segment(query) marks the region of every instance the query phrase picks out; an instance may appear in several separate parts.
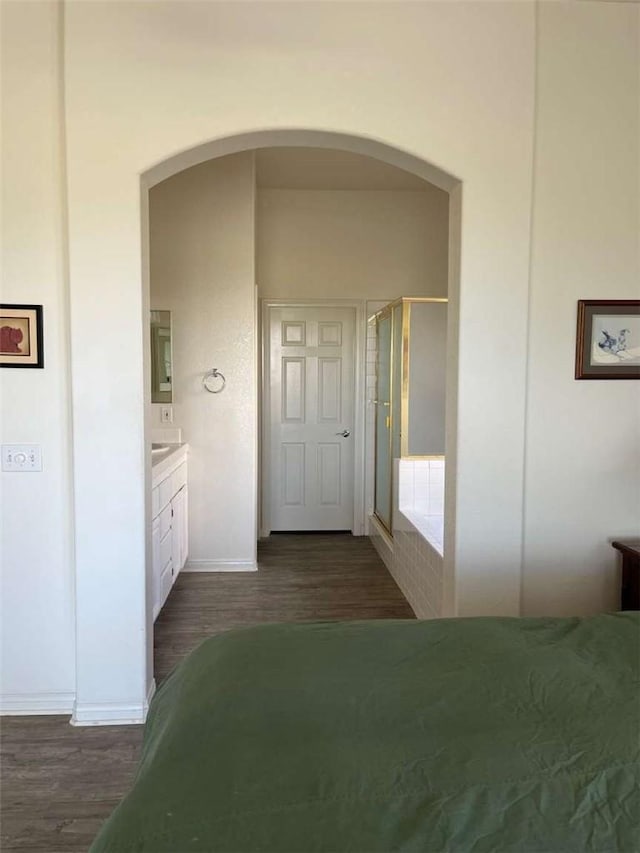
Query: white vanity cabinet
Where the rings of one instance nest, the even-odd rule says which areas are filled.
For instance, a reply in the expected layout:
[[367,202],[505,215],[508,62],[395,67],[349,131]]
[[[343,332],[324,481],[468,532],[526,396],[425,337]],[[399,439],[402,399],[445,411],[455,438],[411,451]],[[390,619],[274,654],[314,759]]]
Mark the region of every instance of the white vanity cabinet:
[[169,454],[152,468],[152,552],[153,590],[153,619],[157,617],[180,571],[184,566],[188,553],[188,495],[187,472],[187,447],[182,445]]

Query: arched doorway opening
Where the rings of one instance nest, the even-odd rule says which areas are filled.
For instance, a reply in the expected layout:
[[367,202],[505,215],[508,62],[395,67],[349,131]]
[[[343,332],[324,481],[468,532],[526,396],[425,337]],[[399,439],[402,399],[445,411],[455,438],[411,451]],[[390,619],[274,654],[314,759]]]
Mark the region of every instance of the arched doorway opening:
[[[449,240],[448,291],[450,300],[448,361],[449,365],[447,398],[451,401],[447,411],[448,478],[455,478],[455,395],[457,342],[457,289],[461,183],[454,177],[418,158],[375,140],[349,135],[306,130],[280,130],[250,133],[214,141],[180,153],[148,170],[142,177],[143,248],[143,305],[146,309],[150,307],[149,214],[149,192],[160,183],[190,168],[230,155],[266,148],[325,148],[366,156],[407,172],[439,188],[449,195]],[[453,558],[454,505],[452,500],[448,507],[449,522],[447,528],[450,546],[447,550],[445,575],[446,581],[443,591],[443,616],[455,613],[454,596]],[[147,671],[151,674],[153,667],[153,653],[151,639],[153,635],[151,568],[150,564],[151,546],[147,533],[147,612],[146,629]],[[257,507],[259,468],[257,461],[253,469],[251,503]],[[150,462],[147,454],[145,494],[150,495]],[[146,431],[147,445],[150,440],[150,422],[147,404]],[[256,429],[253,459],[258,459],[258,429]],[[253,521],[253,542],[258,538],[258,520]],[[149,388],[149,367],[146,363],[145,388]],[[150,528],[150,508],[147,500],[147,532]],[[257,421],[257,398],[256,411],[251,415]]]

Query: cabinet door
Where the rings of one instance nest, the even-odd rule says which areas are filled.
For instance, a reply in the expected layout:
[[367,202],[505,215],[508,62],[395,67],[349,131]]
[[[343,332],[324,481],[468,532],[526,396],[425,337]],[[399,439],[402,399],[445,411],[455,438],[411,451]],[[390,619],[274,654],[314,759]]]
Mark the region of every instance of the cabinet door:
[[160,577],[162,570],[160,550],[160,525],[159,518],[155,518],[152,523],[152,577],[153,599],[153,615],[154,621],[158,614],[161,606]]
[[187,487],[183,486],[174,496],[172,500],[172,561],[174,569],[174,581],[178,574],[185,564],[187,555]]
[[173,569],[171,561],[168,561],[160,577],[160,593],[162,605],[163,606],[171,590],[173,579]]
[[188,487],[186,483],[182,490],[183,495],[182,502],[181,544],[181,563],[178,570],[181,570],[184,566],[187,560],[189,551],[188,544]]

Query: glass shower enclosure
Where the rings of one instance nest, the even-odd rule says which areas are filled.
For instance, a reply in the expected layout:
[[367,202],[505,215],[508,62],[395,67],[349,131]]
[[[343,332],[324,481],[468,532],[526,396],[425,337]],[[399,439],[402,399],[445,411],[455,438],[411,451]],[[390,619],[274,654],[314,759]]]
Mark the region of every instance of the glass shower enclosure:
[[445,445],[445,402],[447,298],[402,297],[387,305],[372,318],[376,332],[375,439],[374,514],[390,535],[393,528],[393,463],[396,458],[443,458]]

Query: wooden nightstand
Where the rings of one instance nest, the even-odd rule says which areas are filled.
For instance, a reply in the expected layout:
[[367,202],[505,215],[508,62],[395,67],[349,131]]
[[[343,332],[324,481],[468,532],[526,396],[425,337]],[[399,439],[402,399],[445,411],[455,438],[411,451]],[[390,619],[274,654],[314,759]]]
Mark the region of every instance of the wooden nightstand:
[[640,537],[635,539],[617,540],[612,542],[613,547],[620,551],[622,555],[621,602],[620,610],[640,610]]

